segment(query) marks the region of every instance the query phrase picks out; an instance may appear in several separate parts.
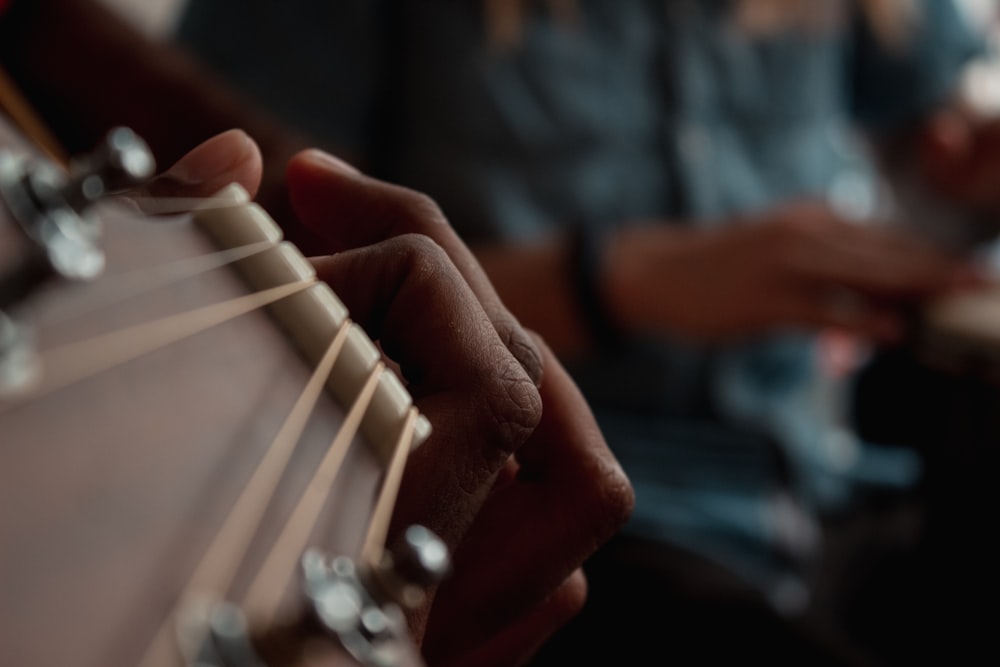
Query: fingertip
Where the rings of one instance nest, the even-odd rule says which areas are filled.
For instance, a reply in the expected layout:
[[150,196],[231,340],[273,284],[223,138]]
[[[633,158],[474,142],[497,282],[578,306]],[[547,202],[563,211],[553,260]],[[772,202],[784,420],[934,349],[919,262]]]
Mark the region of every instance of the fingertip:
[[171,173],[179,173],[188,177],[190,182],[204,181],[223,173],[228,169],[243,163],[262,163],[261,152],[255,141],[242,129],[234,128],[213,136],[195,147],[176,163]]
[[289,172],[300,173],[304,171],[316,171],[327,172],[332,171],[336,173],[356,176],[362,174],[358,169],[345,160],[320,149],[316,148],[308,148],[294,155],[290,161],[288,167]]
[[165,171],[131,193],[132,198],[157,200],[181,197],[211,197],[227,186],[236,183],[245,189],[251,197],[255,197],[260,186],[263,170],[263,163],[259,145],[242,129],[232,129],[213,136],[194,147]]
[[[362,176],[361,172],[344,160],[317,148],[309,148],[296,153],[287,164],[285,175],[289,199],[294,210],[303,224],[314,232],[327,236],[332,213],[331,204],[335,202],[344,206],[343,196],[349,192],[343,187],[349,185]],[[357,194],[355,191],[348,199],[355,202]]]

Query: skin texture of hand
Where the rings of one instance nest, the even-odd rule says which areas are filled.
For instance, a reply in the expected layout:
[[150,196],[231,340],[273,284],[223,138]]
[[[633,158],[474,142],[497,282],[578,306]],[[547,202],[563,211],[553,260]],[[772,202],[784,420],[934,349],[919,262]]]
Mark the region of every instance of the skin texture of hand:
[[[302,221],[315,229],[336,254],[313,259],[319,277],[331,284],[357,320],[398,365],[419,408],[433,423],[432,437],[410,456],[391,532],[417,522],[437,532],[455,552],[455,566],[430,609],[422,609],[410,619],[429,665],[511,666],[523,663],[548,637],[581,609],[587,588],[579,565],[620,527],[633,507],[632,488],[608,449],[583,397],[541,340],[525,331],[503,306],[474,258],[428,198],[366,177],[326,154],[307,150],[289,166],[290,193]],[[139,201],[149,197],[208,196],[234,180],[252,193],[257,190],[261,171],[260,152],[245,133],[233,129],[194,148],[176,164],[131,195]]]
[[586,592],[579,566],[625,522],[633,503],[632,488],[608,448],[583,397],[544,344],[527,333],[503,306],[476,260],[429,199],[412,191],[370,179],[322,152],[306,151],[292,160],[287,173],[291,202],[300,220],[328,243],[329,257],[314,260],[320,274],[339,293],[354,316],[398,364],[417,403],[435,427],[431,438],[410,457],[393,522],[396,529],[417,521],[436,531],[455,551],[455,576],[443,585],[427,617],[412,619],[419,638],[426,622],[425,656],[430,665],[513,665],[525,661],[549,635],[580,610]]
[[[434,658],[430,664],[500,666],[522,663],[544,639],[576,614],[585,599],[585,579],[578,569],[581,554],[592,553],[619,523],[633,500],[617,463],[603,446],[601,434],[581,395],[549,349],[539,340],[545,362],[545,379],[540,388],[544,409],[542,422],[517,454],[517,467],[504,472],[456,554],[456,574],[440,589],[425,640],[425,654]],[[537,600],[538,591],[554,591],[539,605]],[[523,616],[523,609],[536,605],[534,612]]]
[[[532,338],[502,304],[474,258],[428,199],[363,177],[310,153],[294,161],[289,172],[292,201],[274,169],[305,143],[202,70],[184,54],[144,38],[94,0],[41,0],[17,3],[24,10],[0,38],[0,60],[70,153],[87,148],[112,125],[128,125],[147,141],[162,164],[175,161],[186,148],[229,127],[244,127],[256,144],[241,133],[227,133],[185,155],[163,175],[133,194],[133,198],[210,196],[223,184],[238,180],[282,224],[288,237],[313,254],[336,252],[336,256],[315,262],[323,277],[331,281],[353,312],[402,370],[419,406],[434,424],[434,436],[412,457],[401,492],[396,527],[419,520],[457,548],[467,533],[485,545],[491,530],[510,530],[510,560],[504,573],[507,590],[470,573],[461,580],[482,590],[494,612],[473,597],[443,598],[432,613],[463,620],[452,636],[470,638],[455,649],[436,639],[430,646],[455,664],[512,664],[522,659],[581,605],[584,588],[578,565],[623,524],[632,506],[632,490],[595,427],[590,411],[551,355]],[[493,555],[464,548],[456,577],[466,570],[492,577]],[[472,600],[477,606],[466,610],[453,606]],[[542,382],[543,366],[553,377]],[[114,76],[93,76],[94,72],[114,72]],[[414,621],[418,636],[423,618]],[[532,502],[547,503],[542,512]]]
[[674,333],[711,341],[757,334],[780,327],[833,328],[880,342],[893,342],[903,336],[910,311],[923,300],[950,289],[980,284],[983,279],[972,265],[912,236],[880,225],[863,225],[840,219],[823,205],[804,202],[788,205],[754,219],[709,230],[665,226],[635,227],[616,237],[609,255],[608,296],[621,319],[633,329]]

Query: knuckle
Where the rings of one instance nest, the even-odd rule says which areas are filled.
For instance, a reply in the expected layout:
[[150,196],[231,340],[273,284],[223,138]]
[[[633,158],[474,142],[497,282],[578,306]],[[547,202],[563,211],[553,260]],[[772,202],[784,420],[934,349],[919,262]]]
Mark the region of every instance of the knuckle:
[[598,434],[587,438],[592,441],[585,464],[574,469],[573,485],[566,487],[567,497],[563,499],[564,510],[567,514],[565,525],[571,527],[572,541],[585,545],[587,550],[592,551],[616,534],[631,516],[635,505],[635,492],[629,477]]
[[504,460],[526,442],[540,422],[542,413],[542,401],[536,386],[517,363],[504,348],[502,352],[507,358],[503,366],[506,372],[490,374],[488,381],[491,385],[485,393],[487,403],[486,407],[498,451]]
[[603,542],[617,532],[631,515],[635,502],[634,490],[624,470],[615,462],[603,462],[593,477],[589,491],[583,495],[591,518],[591,530],[598,541]]
[[432,239],[420,233],[412,232],[394,237],[388,241],[396,246],[398,252],[404,255],[410,267],[436,266],[447,261],[447,257],[442,248]]
[[498,372],[494,365],[484,366],[482,381],[469,397],[472,421],[475,426],[473,438],[478,441],[471,449],[472,457],[466,465],[466,470],[456,480],[466,495],[476,497],[513,454],[525,443],[536,428],[541,418],[542,404],[540,396],[534,385],[512,360],[503,367],[504,372]]
[[[477,360],[470,372],[466,404],[477,427],[477,438],[481,441],[475,449],[480,452],[473,466],[484,475],[491,475],[531,436],[541,420],[542,401],[534,381],[508,346],[512,339],[520,346],[531,346],[528,336],[518,325],[499,332],[484,314],[478,321],[455,322],[450,326],[461,330],[460,335],[480,349],[474,355]],[[411,289],[430,294],[467,287],[444,249],[432,239],[419,233],[410,233],[390,239],[399,263],[405,264],[404,274]],[[473,474],[471,483],[474,488],[481,482],[479,474]]]
[[411,232],[390,239],[386,242],[391,255],[390,259],[404,269],[403,274],[407,276],[407,280],[416,281],[425,288],[433,287],[437,282],[444,279],[452,268],[450,260],[444,250],[432,239],[422,234]]
[[541,351],[528,331],[518,322],[514,316],[505,310],[495,319],[495,326],[505,346],[520,364],[536,386],[540,384],[543,374],[544,363]]

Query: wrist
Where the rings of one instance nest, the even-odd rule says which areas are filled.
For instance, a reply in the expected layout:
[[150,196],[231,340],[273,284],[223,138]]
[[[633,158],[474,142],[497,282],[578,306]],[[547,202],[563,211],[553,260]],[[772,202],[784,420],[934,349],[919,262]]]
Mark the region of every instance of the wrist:
[[626,335],[611,301],[606,285],[606,275],[608,267],[608,232],[593,223],[582,222],[575,227],[569,246],[569,263],[573,290],[578,313],[592,340],[602,349],[616,349],[623,345]]

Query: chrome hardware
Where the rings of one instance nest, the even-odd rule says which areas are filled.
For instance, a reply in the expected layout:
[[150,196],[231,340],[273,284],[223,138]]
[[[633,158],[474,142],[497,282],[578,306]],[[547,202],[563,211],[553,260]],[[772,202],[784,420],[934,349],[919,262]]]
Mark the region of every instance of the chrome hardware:
[[[26,261],[42,267],[24,264],[12,273],[3,277],[5,300],[0,302],[0,308],[6,308],[11,301],[22,298],[49,272],[73,281],[92,279],[104,269],[104,254],[97,244],[100,228],[99,221],[88,212],[91,205],[106,196],[138,184],[151,176],[155,169],[155,162],[147,144],[127,128],[115,128],[91,154],[72,161],[68,175],[47,162],[30,162],[26,158],[8,153],[0,154],[0,198],[27,237],[34,242],[36,253]],[[7,286],[8,281],[23,280],[29,284]]]
[[371,581],[381,590],[381,597],[395,602],[404,608],[414,608],[424,601],[426,588],[438,583],[446,577],[450,569],[450,557],[446,546],[434,533],[422,526],[415,525],[408,528],[404,533],[401,540],[385,552],[377,567],[370,572]]
[[183,663],[189,667],[261,667],[279,664],[299,664],[288,657],[306,652],[316,639],[333,640],[363,667],[397,667],[422,664],[409,632],[403,611],[424,601],[427,587],[437,584],[450,570],[450,557],[444,544],[430,531],[420,526],[412,526],[375,567],[358,566],[349,557],[325,555],[315,548],[307,550],[301,560],[306,606],[294,617],[269,627],[250,627],[242,611],[232,603],[206,598],[193,598],[184,605],[178,618],[177,639]]
[[41,378],[41,365],[30,329],[0,311],[0,401],[6,396],[14,395],[35,385]]
[[90,211],[91,205],[104,197],[141,183],[154,173],[155,162],[146,143],[126,127],[112,129],[92,153],[74,160],[67,173],[48,162],[29,160],[26,156],[0,151],[0,201],[29,242],[29,250],[0,275],[0,314],[5,322],[0,324],[0,394],[20,392],[34,377],[25,361],[33,352],[24,346],[25,336],[17,333],[22,328],[14,320],[13,309],[43,283],[53,277],[71,280],[89,280],[100,274],[105,267],[105,255],[99,246],[100,222]]
[[242,611],[235,605],[227,602],[202,599],[187,604],[180,616],[178,626],[178,643],[186,665],[193,667],[264,667],[264,663],[258,658],[251,641],[247,621]]
[[312,604],[312,611],[322,627],[337,638],[346,650],[366,667],[395,667],[403,662],[411,645],[403,610],[414,607],[424,600],[426,588],[440,581],[450,571],[450,558],[446,547],[432,532],[420,526],[411,526],[402,539],[374,568],[359,567],[350,559],[342,556],[329,558],[312,549],[303,556],[302,564],[306,593]]

